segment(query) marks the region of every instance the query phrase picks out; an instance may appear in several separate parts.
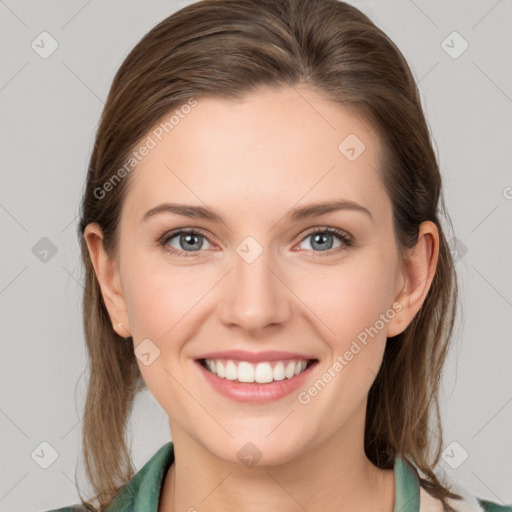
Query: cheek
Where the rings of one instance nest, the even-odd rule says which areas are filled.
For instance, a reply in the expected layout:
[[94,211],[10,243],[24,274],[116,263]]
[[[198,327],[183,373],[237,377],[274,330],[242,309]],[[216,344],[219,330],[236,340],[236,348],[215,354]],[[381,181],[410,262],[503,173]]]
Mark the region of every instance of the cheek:
[[126,298],[133,335],[135,341],[139,341],[144,338],[150,338],[156,342],[173,326],[173,319],[172,310],[178,305],[172,303],[176,294],[166,292],[165,282],[150,272],[146,272],[144,268],[139,268],[129,276],[129,286]]
[[341,350],[361,333],[363,338],[366,329],[370,329],[377,324],[380,338],[385,338],[386,330],[378,319],[391,308],[393,296],[393,279],[394,273],[391,260],[387,262],[375,255],[370,254],[356,261],[344,263],[316,271],[313,279],[310,274],[306,279],[298,279],[294,288],[298,291],[297,295],[302,298],[316,318],[315,324],[323,323],[322,333],[327,333],[337,346]]
[[149,339],[158,350],[145,342],[153,362],[146,365],[137,357],[137,362],[142,376],[152,394],[165,411],[179,411],[184,418],[191,406],[187,401],[188,396],[183,390],[179,383],[183,381],[181,351],[194,333],[196,308],[199,307],[198,300],[208,292],[208,285],[203,278],[194,280],[194,270],[173,268],[160,262],[156,265],[147,258],[133,259],[125,266],[131,270],[127,275],[125,293],[135,350],[144,340]]
[[165,255],[149,255],[142,252],[125,261],[126,279],[125,295],[133,338],[136,347],[142,340],[148,338],[159,348],[162,358],[160,362],[170,368],[175,366],[183,348],[190,346],[189,342],[202,324],[205,316],[212,311],[211,293],[219,278],[218,271],[214,269],[207,272],[200,269],[201,266],[171,264],[165,261]]
[[313,312],[309,316],[310,320],[325,341],[326,357],[322,369],[320,381],[325,384],[325,390],[321,394],[323,398],[316,402],[318,408],[329,407],[329,414],[341,421],[352,411],[356,409],[367,394],[380,368],[386,344],[386,333],[387,325],[396,312],[391,308],[393,295],[393,263],[390,258],[387,263],[374,254],[372,257],[362,258],[353,264],[342,265],[315,274],[315,279],[303,282],[300,293],[308,307]]
[[130,320],[135,337],[154,337],[157,344],[162,343],[171,337],[174,330],[179,328],[179,323],[193,308],[198,301],[206,292],[204,284],[200,280],[194,279],[193,272],[165,267],[151,267],[147,265],[138,265],[129,277],[129,290],[127,298],[129,309]]

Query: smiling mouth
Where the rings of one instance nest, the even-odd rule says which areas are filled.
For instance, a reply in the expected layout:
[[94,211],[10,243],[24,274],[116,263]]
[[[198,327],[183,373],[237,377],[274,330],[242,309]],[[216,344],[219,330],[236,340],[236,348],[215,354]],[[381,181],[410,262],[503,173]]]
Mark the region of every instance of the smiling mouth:
[[313,359],[305,360],[295,359],[271,361],[257,363],[252,363],[245,361],[237,361],[229,359],[218,359],[214,360],[204,359],[198,359],[199,364],[209,372],[222,379],[243,383],[264,384],[269,384],[278,381],[289,380],[303,373],[311,367],[318,363],[318,359]]

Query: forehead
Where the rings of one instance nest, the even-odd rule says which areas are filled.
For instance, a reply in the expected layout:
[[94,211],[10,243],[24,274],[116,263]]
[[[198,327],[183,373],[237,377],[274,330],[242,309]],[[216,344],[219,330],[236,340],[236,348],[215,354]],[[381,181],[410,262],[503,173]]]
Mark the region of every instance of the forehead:
[[258,214],[262,220],[274,207],[286,210],[297,204],[342,198],[362,203],[378,216],[385,214],[390,205],[378,174],[380,142],[375,131],[355,113],[340,105],[327,100],[311,90],[297,87],[284,87],[277,90],[265,90],[250,94],[240,101],[231,101],[214,98],[198,98],[195,107],[173,111],[162,117],[146,135],[139,147],[150,147],[131,174],[132,183],[126,201],[132,203],[130,210],[139,213],[161,202],[176,201],[188,204],[205,204],[233,216],[243,212]]

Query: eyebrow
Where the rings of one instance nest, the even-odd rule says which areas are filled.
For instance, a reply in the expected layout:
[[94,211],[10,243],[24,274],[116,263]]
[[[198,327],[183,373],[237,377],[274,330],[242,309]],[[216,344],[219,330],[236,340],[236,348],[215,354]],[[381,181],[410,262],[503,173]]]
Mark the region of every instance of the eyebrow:
[[[284,217],[285,221],[298,221],[342,210],[349,210],[362,212],[368,216],[372,221],[374,220],[370,211],[358,203],[348,200],[341,199],[324,202],[318,202],[295,208],[289,211]],[[163,203],[146,212],[141,219],[141,223],[157,215],[164,213],[169,213],[194,218],[208,220],[215,222],[224,223],[222,216],[212,209],[200,206],[187,205],[174,203]]]

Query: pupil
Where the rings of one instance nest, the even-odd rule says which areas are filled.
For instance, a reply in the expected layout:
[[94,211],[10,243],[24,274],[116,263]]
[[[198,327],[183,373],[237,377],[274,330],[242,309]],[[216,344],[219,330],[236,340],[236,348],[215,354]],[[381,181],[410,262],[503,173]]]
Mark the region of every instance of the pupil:
[[199,237],[195,235],[187,234],[182,236],[182,240],[184,239],[188,247],[193,249],[196,250],[200,249],[202,244],[199,244],[199,247],[195,248],[193,247],[194,241],[198,239]]
[[[326,247],[326,245],[330,245],[323,242],[318,243],[317,240],[320,239],[324,239],[325,241],[325,238],[330,236],[332,235],[318,234],[314,236],[314,244],[319,244],[319,248],[321,248],[321,249]],[[328,248],[330,248],[329,246]]]

